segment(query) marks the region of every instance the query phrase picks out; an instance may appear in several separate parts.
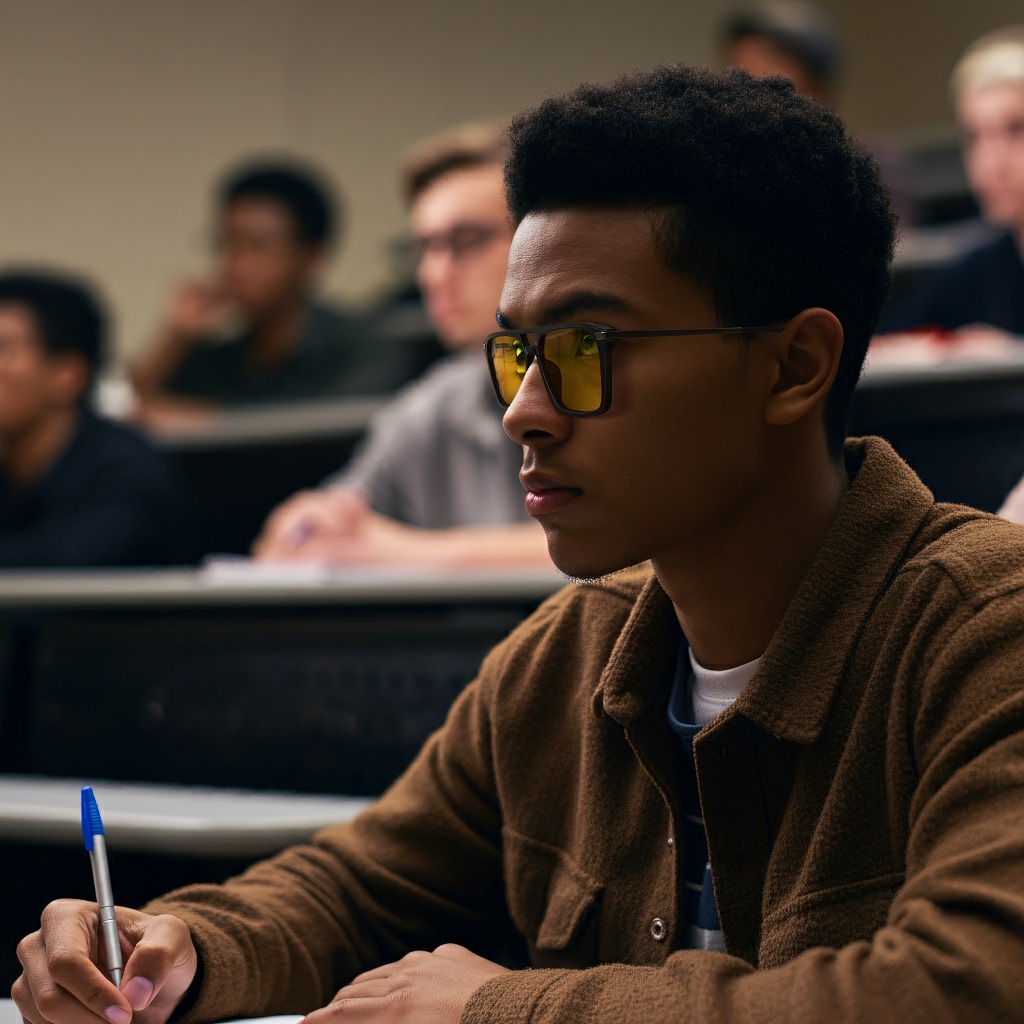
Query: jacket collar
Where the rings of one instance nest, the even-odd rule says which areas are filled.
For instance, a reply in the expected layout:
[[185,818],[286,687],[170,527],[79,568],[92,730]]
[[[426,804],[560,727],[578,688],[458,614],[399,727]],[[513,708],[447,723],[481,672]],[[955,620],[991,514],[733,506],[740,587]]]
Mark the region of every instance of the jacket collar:
[[[851,484],[821,547],[766,650],[754,677],[727,715],[742,714],[781,739],[803,744],[812,743],[820,734],[848,658],[881,594],[935,502],[931,493],[885,441],[876,437],[847,440],[845,455]],[[595,711],[600,709],[627,727],[669,681],[678,651],[679,629],[671,603],[652,574],[641,590],[602,675],[595,697]]]

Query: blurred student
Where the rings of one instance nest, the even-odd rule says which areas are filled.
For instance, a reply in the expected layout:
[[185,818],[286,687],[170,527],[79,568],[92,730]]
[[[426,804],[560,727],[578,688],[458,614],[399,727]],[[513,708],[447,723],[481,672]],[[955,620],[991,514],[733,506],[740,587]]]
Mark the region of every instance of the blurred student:
[[87,403],[105,343],[106,317],[98,299],[86,283],[54,273],[12,272],[0,274],[0,565],[4,567],[94,567],[174,563],[190,555],[179,495],[162,455],[134,432],[93,415]]
[[884,318],[881,332],[899,331],[918,326],[933,326],[951,330],[981,324],[1012,335],[1024,336],[1024,72],[1024,25],[1001,28],[978,39],[967,49],[952,73],[950,89],[962,135],[965,162],[970,183],[985,217],[1002,230],[996,239],[935,274],[918,292]]
[[833,107],[835,103],[841,60],[841,49],[837,33],[826,15],[815,6],[796,0],[770,0],[737,12],[726,19],[720,32],[720,46],[723,63],[729,67],[739,67],[758,77],[781,75],[791,80],[798,92]]
[[520,479],[521,449],[507,438],[501,424],[503,409],[495,402],[482,347],[484,338],[493,330],[512,234],[504,197],[502,170],[504,147],[498,126],[474,124],[426,141],[409,155],[403,174],[404,190],[418,253],[417,276],[431,321],[451,354],[403,392],[372,426],[367,440],[346,469],[317,490],[300,493],[279,507],[270,517],[253,550],[257,558],[270,561],[365,562],[440,566],[550,564],[543,533],[526,513]]
[[219,407],[393,391],[408,378],[401,365],[394,365],[365,320],[323,305],[314,298],[332,245],[340,231],[340,206],[323,182],[306,168],[282,161],[243,166],[225,179],[218,189],[214,265],[207,277],[181,285],[149,351],[133,367],[132,378],[139,397],[142,420],[170,422]]
[[[719,29],[719,52],[723,66],[741,68],[758,77],[780,75],[792,81],[799,93],[835,109],[838,105],[843,64],[843,47],[837,28],[825,12],[813,4],[797,0],[767,0],[737,11],[726,18]],[[905,155],[889,143],[876,139],[867,143],[880,167],[883,178],[890,191],[894,208],[903,222],[913,222],[916,212]]]

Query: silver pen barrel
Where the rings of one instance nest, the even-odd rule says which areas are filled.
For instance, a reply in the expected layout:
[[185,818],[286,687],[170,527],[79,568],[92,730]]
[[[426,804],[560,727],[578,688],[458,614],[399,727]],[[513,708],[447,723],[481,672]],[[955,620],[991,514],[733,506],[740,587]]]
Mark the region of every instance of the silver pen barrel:
[[93,839],[93,849],[89,852],[99,912],[99,929],[107,966],[107,972],[115,986],[120,988],[123,964],[121,954],[120,943],[114,910],[114,903],[105,846],[105,837],[101,834],[94,834]]

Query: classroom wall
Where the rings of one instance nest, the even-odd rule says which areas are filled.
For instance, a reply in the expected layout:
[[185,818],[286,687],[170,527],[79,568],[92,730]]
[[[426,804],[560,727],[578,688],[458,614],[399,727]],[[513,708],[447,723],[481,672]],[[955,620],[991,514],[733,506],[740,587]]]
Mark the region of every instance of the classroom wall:
[[[663,60],[713,61],[715,25],[732,2],[569,0],[434,0],[430,3],[357,0],[0,0],[0,66],[3,70],[0,110],[4,154],[0,262],[37,261],[88,269],[103,287],[117,312],[116,349],[122,358],[143,344],[176,278],[203,269],[208,246],[207,196],[211,182],[226,166],[249,153],[296,152],[318,161],[342,184],[349,206],[349,237],[326,282],[330,293],[363,301],[389,281],[388,240],[402,230],[403,214],[395,187],[395,166],[409,141],[459,120],[510,112],[583,79],[601,78]],[[969,6],[946,0],[826,0],[852,51],[842,107],[857,132],[868,135],[929,132],[949,126],[944,77],[966,40],[1017,15],[1011,0],[977,0]]]

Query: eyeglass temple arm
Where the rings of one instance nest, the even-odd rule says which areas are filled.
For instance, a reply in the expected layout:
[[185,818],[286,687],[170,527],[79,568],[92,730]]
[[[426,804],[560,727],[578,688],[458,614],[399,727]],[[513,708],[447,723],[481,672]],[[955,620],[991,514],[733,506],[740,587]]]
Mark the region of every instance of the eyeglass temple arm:
[[652,337],[685,336],[707,334],[730,334],[781,333],[786,329],[784,325],[766,325],[762,326],[667,330],[639,330],[635,331],[623,330],[611,330],[604,332],[606,337]]

